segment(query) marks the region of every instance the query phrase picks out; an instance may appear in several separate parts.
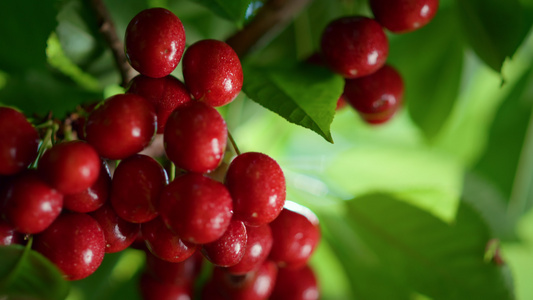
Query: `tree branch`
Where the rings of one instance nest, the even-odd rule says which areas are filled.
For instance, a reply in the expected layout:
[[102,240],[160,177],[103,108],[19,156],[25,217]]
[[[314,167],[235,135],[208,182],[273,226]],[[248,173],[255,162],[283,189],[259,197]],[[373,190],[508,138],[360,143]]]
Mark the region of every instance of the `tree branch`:
[[102,0],[90,0],[89,3],[95,15],[98,26],[100,32],[111,49],[115,62],[121,74],[121,86],[126,87],[130,80],[138,74],[130,65],[126,57],[123,44],[120,38],[118,37],[114,23],[110,14]]
[[278,32],[285,28],[295,15],[299,13],[311,0],[268,0],[265,4],[259,11],[252,21],[246,25],[243,29],[237,32],[225,41],[235,50],[239,57],[242,57],[254,48],[260,47],[266,44],[277,35]]

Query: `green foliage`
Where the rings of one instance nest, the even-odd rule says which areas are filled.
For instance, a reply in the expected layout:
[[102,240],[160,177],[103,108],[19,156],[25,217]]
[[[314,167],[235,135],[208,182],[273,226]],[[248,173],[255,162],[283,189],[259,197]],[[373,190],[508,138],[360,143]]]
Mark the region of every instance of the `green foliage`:
[[259,2],[261,1],[245,0],[236,0],[232,1],[216,0],[194,0],[205,6],[214,12],[214,13],[235,23],[241,27],[246,18],[248,8],[254,9],[253,2]]

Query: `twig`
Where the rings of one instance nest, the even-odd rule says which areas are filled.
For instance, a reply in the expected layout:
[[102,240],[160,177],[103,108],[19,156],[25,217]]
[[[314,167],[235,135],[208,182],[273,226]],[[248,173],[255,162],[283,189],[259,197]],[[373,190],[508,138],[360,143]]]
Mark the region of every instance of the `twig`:
[[235,50],[239,57],[243,57],[251,50],[266,44],[275,37],[277,33],[283,29],[292,19],[298,13],[311,1],[309,0],[268,0],[265,4],[259,11],[252,21],[246,25],[243,29],[237,32],[225,41]]
[[118,37],[114,23],[110,14],[102,0],[89,0],[89,3],[94,12],[98,26],[100,32],[111,49],[116,64],[121,74],[121,86],[126,87],[129,82],[137,73],[129,64],[126,57],[123,44],[120,38]]

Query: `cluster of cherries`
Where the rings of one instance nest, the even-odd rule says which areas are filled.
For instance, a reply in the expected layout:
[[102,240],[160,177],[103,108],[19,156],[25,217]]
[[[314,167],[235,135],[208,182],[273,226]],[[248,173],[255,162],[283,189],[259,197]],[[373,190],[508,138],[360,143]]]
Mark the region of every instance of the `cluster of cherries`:
[[[254,152],[238,154],[227,167],[224,182],[219,182],[208,175],[221,166],[226,150],[228,134],[225,121],[214,107],[230,103],[241,90],[243,77],[240,61],[233,49],[222,41],[202,40],[185,49],[185,31],[177,15],[161,7],[142,11],[131,20],[125,34],[125,51],[130,63],[140,74],[132,80],[125,94],[115,95],[96,105],[89,106],[87,115],[78,120],[78,139],[52,143],[50,139],[42,141],[35,127],[18,110],[0,106],[0,245],[20,243],[32,236],[32,247],[56,264],[67,280],[79,280],[92,274],[100,265],[106,253],[118,252],[130,247],[143,248],[147,255],[147,265],[140,281],[140,290],[145,299],[188,299],[192,297],[194,283],[205,258],[214,265],[211,278],[202,289],[202,299],[318,299],[317,281],[307,263],[320,238],[318,218],[306,208],[286,200],[285,174],[275,160],[265,154]],[[169,181],[166,170],[156,159],[139,153],[151,143],[156,133],[163,134],[166,157],[180,172]],[[184,83],[170,75],[183,57]],[[112,176],[108,163],[113,163]]]
[[404,84],[401,76],[395,68],[390,65],[386,64],[389,50],[388,39],[384,31],[383,27],[396,34],[411,32],[424,26],[432,20],[438,9],[438,0],[368,0],[375,19],[362,16],[352,16],[336,19],[327,25],[321,37],[321,52],[310,57],[307,61],[314,64],[325,65],[345,78],[345,84],[344,91],[337,103],[337,109],[344,107],[347,101],[368,124],[381,124],[390,120],[401,106],[404,90]]

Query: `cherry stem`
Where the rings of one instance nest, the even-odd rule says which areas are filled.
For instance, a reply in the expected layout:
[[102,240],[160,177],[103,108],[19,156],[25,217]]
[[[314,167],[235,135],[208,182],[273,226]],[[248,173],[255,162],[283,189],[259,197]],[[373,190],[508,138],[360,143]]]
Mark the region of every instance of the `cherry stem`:
[[176,167],[174,163],[172,161],[170,164],[169,180],[170,182],[174,181],[176,174]]
[[230,141],[230,143],[231,143],[234,150],[237,155],[241,155],[241,153],[233,137],[229,131],[228,132],[228,137]]

